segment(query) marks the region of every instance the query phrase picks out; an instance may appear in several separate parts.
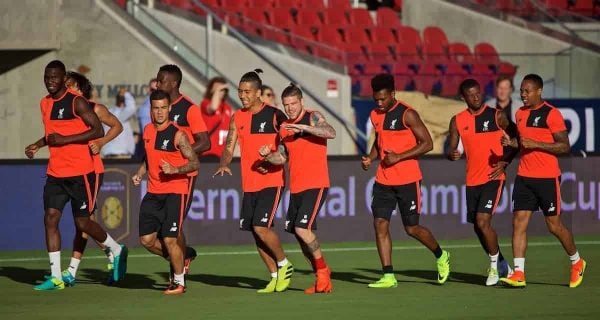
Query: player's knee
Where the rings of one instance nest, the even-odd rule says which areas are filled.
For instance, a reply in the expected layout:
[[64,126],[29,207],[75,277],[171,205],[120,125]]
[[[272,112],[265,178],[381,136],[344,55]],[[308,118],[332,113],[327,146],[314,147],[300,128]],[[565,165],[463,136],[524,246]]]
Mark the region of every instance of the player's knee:
[[374,221],[374,227],[377,233],[380,234],[387,234],[389,230],[389,221],[385,219],[381,218],[375,218]]
[[485,230],[489,230],[491,227],[491,222],[489,218],[489,215],[482,214],[478,214],[476,218],[476,225],[478,229],[485,231]]
[[304,239],[311,235],[312,233],[312,231],[311,230],[299,227],[295,227],[294,230],[295,234],[299,237],[303,239]]
[[418,234],[418,226],[416,225],[408,226],[410,225],[405,225],[404,227],[406,234],[412,237],[416,237]]
[[402,221],[405,228],[406,230],[406,227],[414,227],[419,225],[419,215],[417,214],[411,214],[407,215],[402,215]]
[[167,247],[176,247],[178,246],[178,242],[176,237],[164,237],[163,241]]
[[88,229],[93,221],[86,217],[78,217],[76,218],[75,219],[75,224],[77,229],[81,231],[84,231]]
[[155,237],[147,236],[144,236],[140,237],[140,244],[146,248],[148,249],[153,247],[155,239],[153,238]]
[[46,226],[57,226],[60,220],[61,212],[55,209],[47,209],[45,213],[44,218],[44,222]]
[[262,238],[263,237],[268,233],[269,229],[265,227],[257,226],[253,226],[253,232],[257,235]]
[[558,219],[554,219],[546,218],[546,222],[549,232],[551,232],[553,234],[557,234],[561,232],[563,228],[563,226],[560,220]]

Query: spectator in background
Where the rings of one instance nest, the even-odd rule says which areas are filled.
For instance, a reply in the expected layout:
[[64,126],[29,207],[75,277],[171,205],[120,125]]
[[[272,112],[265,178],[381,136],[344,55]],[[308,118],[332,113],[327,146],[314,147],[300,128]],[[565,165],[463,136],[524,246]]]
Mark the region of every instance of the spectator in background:
[[262,85],[261,90],[261,101],[267,104],[276,107],[278,107],[278,101],[273,89],[269,86],[265,85]]
[[224,150],[227,134],[229,129],[229,125],[233,112],[232,107],[227,103],[228,95],[228,86],[226,80],[221,77],[215,77],[209,81],[205,95],[200,105],[202,116],[208,130],[208,134],[211,142],[211,148],[202,154],[206,156],[215,156],[220,158]]
[[497,78],[495,85],[495,96],[497,97],[486,102],[488,106],[497,108],[497,109],[505,111],[508,119],[514,122],[515,118],[514,116],[517,110],[521,105],[517,102],[515,105],[515,101],[520,101],[520,98],[518,94],[514,95],[514,87],[513,83],[512,78],[502,75]]
[[130,122],[131,118],[135,115],[136,111],[135,98],[125,88],[121,88],[116,97],[116,106],[109,108],[110,113],[111,113],[117,117],[123,126],[123,130],[119,136],[105,145],[101,151],[104,158],[129,158],[134,154],[135,148],[135,143],[132,128]]
[[[139,126],[139,132],[142,133],[146,125],[152,122],[150,114],[150,97],[151,93],[157,89],[157,78],[151,78],[148,84],[147,95],[144,101],[137,111],[137,115]],[[145,155],[145,150],[143,142],[143,139],[139,139],[136,144],[135,149],[134,158],[140,161],[144,159]]]
[[376,10],[380,7],[386,7],[393,8],[394,6],[394,0],[366,0],[367,8],[370,11]]

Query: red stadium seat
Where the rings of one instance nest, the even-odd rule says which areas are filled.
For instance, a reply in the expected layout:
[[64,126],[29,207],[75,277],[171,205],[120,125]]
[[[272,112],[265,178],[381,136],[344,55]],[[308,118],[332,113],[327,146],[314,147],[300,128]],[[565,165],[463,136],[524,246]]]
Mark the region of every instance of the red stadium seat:
[[449,58],[454,61],[455,61],[464,65],[468,64],[472,64],[474,62],[474,58],[471,52],[469,47],[463,43],[458,42],[456,43],[449,44],[448,48]]
[[345,10],[343,11],[349,10],[352,8],[349,0],[329,0],[327,1],[328,5],[328,8],[334,8],[338,10]]
[[493,72],[487,64],[473,64],[471,71],[471,77],[478,81],[483,91],[491,86],[492,86],[495,79],[495,76]]
[[514,2],[514,0],[496,0],[496,4],[495,5],[496,9],[502,11],[506,11],[511,12],[516,10],[516,6]]
[[327,26],[322,26],[318,31],[317,36],[317,40],[322,43],[332,46],[339,47],[343,46],[344,41],[339,31],[335,27]]
[[398,11],[402,11],[403,4],[403,0],[394,0],[394,9]]
[[373,26],[374,24],[369,12],[367,9],[359,8],[355,8],[349,11],[350,23],[356,26],[361,26],[366,27]]
[[352,43],[345,43],[342,48],[345,54],[346,65],[352,66],[359,64],[364,64],[368,62],[368,58],[365,53],[360,44]]
[[382,26],[377,26],[379,27],[374,27],[370,29],[371,38],[373,42],[386,43],[390,44],[395,43],[397,43],[397,40],[391,28]]
[[497,65],[500,61],[496,50],[491,44],[483,42],[476,45],[474,49],[475,57],[478,62],[487,64],[492,65]]
[[234,28],[242,28],[242,21],[238,12],[231,11],[231,12],[226,13],[223,17],[224,21]]
[[428,62],[438,64],[444,64],[449,61],[448,57],[444,49],[440,44],[434,43],[424,43],[422,48],[423,58]]
[[243,18],[242,22],[242,26],[243,30],[250,34],[261,35],[263,34],[263,29],[267,23],[267,19],[263,9],[259,8],[246,8],[242,13]]
[[311,9],[307,8],[305,9],[299,9],[296,16],[297,25],[300,26],[305,26],[318,27],[322,25],[322,22],[319,16],[319,11],[316,9]]
[[361,76],[360,78],[359,76],[360,86],[360,90],[359,95],[362,97],[368,97],[372,96],[371,80],[372,76]]
[[271,25],[277,28],[282,29],[291,30],[295,25],[294,20],[292,15],[290,12],[290,8],[274,8],[266,11],[267,16]]
[[449,63],[446,68],[444,76],[442,78],[442,87],[441,94],[442,96],[453,97],[459,94],[458,90],[461,82],[468,76],[468,73],[463,67],[460,63]]
[[192,10],[194,6],[190,0],[161,0],[161,4],[162,3],[169,6],[173,6],[178,8],[182,10]]
[[325,5],[323,0],[301,0],[303,1],[299,1],[301,9],[302,8],[313,9],[317,9],[322,10],[320,9],[325,9]]
[[396,61],[410,65],[418,65],[422,63],[422,59],[417,50],[417,48],[414,44],[410,43],[400,43],[392,46],[393,50],[395,53]]
[[393,63],[394,58],[387,43],[372,43],[364,47],[367,51],[368,58],[372,61],[379,61],[382,63]]
[[447,37],[445,33],[441,28],[433,26],[427,26],[423,31],[423,43],[424,45],[429,43],[432,44],[437,44],[445,48],[448,46],[448,41]]
[[227,13],[228,14],[235,12],[243,11],[247,6],[245,5],[248,4],[244,1],[238,0],[222,0],[222,2],[221,9]]
[[117,0],[115,1],[118,6],[124,9],[125,9],[127,4],[127,0]]
[[507,62],[501,62],[498,68],[497,74],[512,77],[516,74],[517,68],[517,67]]
[[355,43],[363,45],[364,44],[368,44],[371,42],[364,28],[360,26],[352,25],[354,26],[347,26],[347,27],[343,29],[345,42],[348,43]]
[[389,8],[385,7],[380,7],[377,11],[377,25],[380,26],[388,27],[393,28],[402,26],[402,24],[397,12]]
[[248,5],[249,7],[258,8],[265,10],[269,9],[273,7],[273,0],[248,0]]
[[299,3],[303,0],[276,0],[274,1],[274,5],[275,7],[284,8],[296,8],[300,7]]
[[292,34],[290,36],[290,42],[291,46],[302,52],[308,52],[311,47],[315,44],[316,39],[311,27],[305,26],[297,26],[291,30]]
[[397,29],[398,41],[400,43],[408,44],[413,45],[419,49],[422,45],[421,39],[418,31],[415,29],[411,27],[407,26],[403,26]]
[[413,78],[415,84],[416,90],[422,92],[426,94],[431,94],[436,83],[440,81],[439,71],[434,64],[424,63],[419,68],[418,74],[415,76]]
[[328,8],[323,11],[323,23],[327,25],[334,26],[340,26],[342,27],[350,24],[349,23],[345,11],[337,9]]
[[374,76],[385,71],[380,63],[366,63],[364,66],[364,73],[365,75]]
[[[574,5],[569,8],[570,11],[586,16],[593,16],[594,14],[594,0],[577,0]],[[597,7],[600,8],[600,5]]]

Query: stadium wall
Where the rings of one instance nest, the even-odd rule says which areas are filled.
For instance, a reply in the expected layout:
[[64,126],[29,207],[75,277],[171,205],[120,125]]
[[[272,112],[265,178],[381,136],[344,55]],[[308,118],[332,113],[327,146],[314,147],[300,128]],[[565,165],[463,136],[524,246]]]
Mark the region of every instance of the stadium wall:
[[[462,7],[442,0],[405,0],[403,4],[403,23],[421,30],[430,25],[440,26],[445,32],[450,42],[463,42],[473,48],[475,44],[482,42],[489,42],[495,47],[501,56],[501,60],[507,60],[519,67],[516,77],[518,84],[523,76],[529,73],[539,73],[546,81],[551,80],[555,97],[566,98],[596,98],[600,89],[600,84],[597,80],[597,70],[600,70],[600,54],[584,49],[573,47],[570,58],[567,50],[572,47],[567,43],[543,34],[507,23],[500,20]],[[560,53],[563,55],[554,56]]]
[[[257,45],[260,52],[276,63],[287,72],[295,77],[301,86],[309,89],[313,92],[342,118],[352,121],[354,115],[351,105],[351,87],[350,78],[346,75],[326,69],[297,58]],[[233,37],[216,30],[211,33],[212,46],[209,54],[212,58],[212,64],[221,72],[236,83],[244,73],[256,68],[261,68],[264,72],[261,76],[264,83],[273,87],[281,102],[280,95],[284,88],[289,85],[290,80],[285,77],[267,64],[258,56],[245,47],[238,40]],[[206,28],[202,25],[169,13],[154,9],[148,11],[167,28],[178,36],[201,56],[206,57]],[[356,153],[356,149],[351,137],[345,130],[341,124],[329,116],[329,120],[338,133],[336,140],[330,147],[330,153],[338,155]],[[329,81],[335,81],[337,85],[337,97],[329,97],[327,91]],[[322,111],[327,118],[327,114],[321,108],[317,107],[313,100],[305,96],[307,108]],[[231,99],[237,99],[234,91]]]
[[[46,64],[53,59],[61,59],[70,70],[85,69],[89,70],[86,74],[94,83],[99,94],[99,101],[109,106],[114,105],[115,97],[119,87],[124,86],[135,95],[139,104],[143,101],[148,80],[156,76],[159,65],[175,62],[166,55],[157,54],[157,48],[151,46],[151,41],[143,41],[119,24],[106,8],[101,7],[97,1],[91,0],[60,0],[59,17],[56,25],[59,48],[35,59],[19,67],[0,75],[0,149],[0,158],[25,158],[24,147],[40,138],[43,134],[39,105],[40,99],[47,94],[43,82],[43,71]],[[184,68],[184,78],[181,90],[195,101],[200,101],[204,89],[200,82],[187,76]],[[11,1],[18,5],[14,12],[38,12],[45,9],[49,4],[44,1],[25,1],[26,6],[21,6],[21,2]],[[35,42],[38,36],[27,33],[20,33],[26,42]],[[36,157],[48,157],[47,149],[43,149]]]
[[57,0],[47,0],[43,1],[35,0],[22,0],[18,1],[0,1],[0,50],[20,50],[53,49],[58,48],[60,44],[58,24],[63,15],[60,11],[61,5],[61,1]]
[[[359,160],[354,157],[334,157],[329,160],[331,186],[327,200],[319,214],[317,222],[319,238],[324,242],[347,241],[370,241],[374,239],[370,202],[373,183],[374,167],[368,172],[361,171]],[[195,187],[193,200],[185,225],[185,232],[189,243],[204,245],[251,243],[251,235],[238,230],[241,198],[239,161],[232,164],[233,176],[211,178],[217,167],[218,163],[203,163],[198,181]],[[0,175],[3,179],[0,189],[3,199],[0,203],[4,232],[0,233],[0,250],[45,249],[44,236],[42,194],[45,177],[45,164],[41,162],[18,161],[8,162],[0,162]],[[464,161],[451,162],[441,158],[427,158],[420,161],[423,174],[421,223],[432,230],[438,239],[474,238],[472,227],[466,223],[466,214],[464,178]],[[575,235],[600,233],[600,157],[580,158],[560,158],[562,173],[562,219]],[[145,190],[144,185],[135,188],[130,182],[138,164],[106,163],[107,170],[97,203],[99,209],[97,213],[98,221],[116,238],[132,246],[138,246],[138,225],[139,205]],[[512,231],[510,194],[513,186],[516,162],[509,167],[509,178],[495,216],[493,223],[500,237],[509,237]],[[60,223],[63,247],[69,247],[74,233],[71,211],[67,205]],[[276,214],[275,228],[284,241],[295,241],[291,236],[283,232],[285,211],[288,205],[287,191]],[[538,212],[534,216],[529,227],[529,235],[548,235],[542,214]],[[393,239],[408,239],[403,230],[399,217],[394,216],[392,227]]]

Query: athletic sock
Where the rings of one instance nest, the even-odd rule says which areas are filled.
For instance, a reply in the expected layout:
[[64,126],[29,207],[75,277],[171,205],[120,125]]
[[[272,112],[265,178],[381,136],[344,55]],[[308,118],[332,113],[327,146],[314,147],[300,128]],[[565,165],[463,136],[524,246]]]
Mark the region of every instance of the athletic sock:
[[393,274],[393,266],[391,265],[386,265],[388,266],[383,266],[382,270],[385,276],[386,273],[387,274]]
[[578,251],[576,251],[576,253],[574,255],[570,256],[569,257],[570,260],[572,265],[575,265],[580,259],[580,257]]
[[51,275],[59,280],[63,279],[62,278],[61,273],[60,258],[61,260],[61,253],[60,251],[56,251],[54,252],[49,252],[50,267],[51,271]]
[[501,262],[505,261],[505,259],[503,255],[502,254],[501,250],[499,249],[498,253],[499,257],[498,255],[498,261]]
[[69,264],[68,269],[68,270],[73,277],[75,277],[77,272],[80,261],[81,260],[73,257],[72,257]]
[[320,258],[314,259],[315,261],[315,267],[318,271],[319,270],[327,268],[327,265],[322,255]]
[[490,268],[493,269],[497,270],[498,269],[498,265],[499,253],[495,254],[497,255],[489,255],[490,259]]
[[280,268],[286,265],[288,262],[287,258],[284,258],[284,259],[278,262],[277,261],[277,266]]
[[438,245],[436,249],[432,251],[434,252],[433,253],[436,259],[438,259],[442,256],[443,252],[440,246]]
[[109,261],[109,263],[113,264],[114,262],[114,256],[110,249],[108,247],[104,249],[103,250],[103,251],[107,257]]
[[179,285],[184,286],[185,286],[184,273],[180,273],[182,274],[174,274],[174,282]]
[[110,249],[114,256],[119,256],[121,252],[121,247],[107,232],[107,237],[105,241],[102,244],[106,247]]
[[274,272],[270,273],[272,278],[277,278],[278,273],[277,272]]
[[525,258],[514,258],[514,267],[515,271],[520,271],[524,273],[525,269]]

